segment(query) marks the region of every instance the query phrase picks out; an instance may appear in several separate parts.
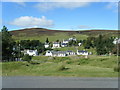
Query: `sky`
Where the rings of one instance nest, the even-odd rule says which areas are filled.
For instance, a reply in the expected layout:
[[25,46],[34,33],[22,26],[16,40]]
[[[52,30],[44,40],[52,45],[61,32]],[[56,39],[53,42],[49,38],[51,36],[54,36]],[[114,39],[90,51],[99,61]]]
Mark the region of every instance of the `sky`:
[[85,30],[98,29],[113,30],[117,30],[118,28],[118,3],[116,2],[2,2],[2,20],[0,17],[0,24],[2,21],[2,25],[6,25],[9,30],[14,30],[26,28],[44,28],[58,30]]

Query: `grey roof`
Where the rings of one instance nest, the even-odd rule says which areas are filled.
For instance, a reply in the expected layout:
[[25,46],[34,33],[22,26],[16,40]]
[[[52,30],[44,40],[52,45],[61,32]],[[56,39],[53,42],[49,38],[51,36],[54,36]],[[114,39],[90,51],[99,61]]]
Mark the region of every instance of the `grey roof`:
[[88,51],[86,51],[78,50],[78,52],[83,52],[81,53],[86,52]]
[[52,44],[59,44],[59,42],[55,42]]
[[36,50],[29,50],[29,52],[34,52]]
[[66,54],[66,51],[52,51],[52,54]]
[[48,49],[48,52],[51,52],[53,54],[66,54],[71,53],[75,53],[75,52],[68,50],[70,51],[49,51]]
[[60,45],[67,45],[67,43],[63,43]]
[[72,51],[68,50],[70,51],[66,51],[69,52],[74,52]]

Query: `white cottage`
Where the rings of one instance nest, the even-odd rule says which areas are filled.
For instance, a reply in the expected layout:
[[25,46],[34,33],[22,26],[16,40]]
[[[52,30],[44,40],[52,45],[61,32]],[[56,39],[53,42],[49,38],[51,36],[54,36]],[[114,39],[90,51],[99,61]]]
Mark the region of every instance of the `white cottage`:
[[69,40],[63,40],[62,43],[64,43],[68,44],[69,42]]
[[78,43],[78,46],[81,46],[82,43]]
[[67,55],[71,56],[72,55],[76,55],[76,53],[72,51],[67,51],[67,53],[66,51]]
[[52,53],[54,57],[63,57],[67,56],[66,51],[53,51]]
[[27,54],[31,56],[38,56],[38,51],[36,50],[25,50],[27,51],[23,54]]
[[115,38],[117,39],[114,39],[113,43],[115,44],[119,44],[120,42],[120,38]]
[[49,43],[45,43],[44,46],[45,48],[49,48]]
[[46,51],[45,57],[46,56],[53,56],[52,51]]
[[86,51],[83,51],[77,50],[77,55],[87,55],[90,54]]
[[58,57],[63,57],[67,56],[67,55],[65,51],[46,51],[46,52],[45,56],[49,56]]
[[74,40],[72,41],[76,41],[76,38],[69,38],[69,41]]
[[60,48],[60,43],[58,42],[54,42],[52,48]]
[[61,47],[67,47],[69,45],[66,43],[61,43]]

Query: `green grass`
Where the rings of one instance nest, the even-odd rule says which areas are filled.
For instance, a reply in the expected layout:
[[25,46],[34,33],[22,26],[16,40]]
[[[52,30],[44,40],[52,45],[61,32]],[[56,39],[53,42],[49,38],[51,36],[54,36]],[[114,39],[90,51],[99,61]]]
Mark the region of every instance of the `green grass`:
[[[117,64],[117,60],[116,56],[97,56],[97,57],[92,55],[91,57],[90,55],[88,59],[86,59],[82,56],[78,56],[64,57],[53,57],[37,56],[32,58],[35,60],[42,61],[46,61],[39,64],[33,65],[34,64],[29,64],[26,62],[5,62],[1,64],[3,65],[2,70],[3,76],[67,76],[84,77],[117,77],[118,75],[118,73],[116,72],[114,72],[114,66],[118,65]],[[64,68],[63,70],[59,70],[63,64]]]
[[57,33],[53,35],[36,35],[30,36],[24,35],[19,37],[18,35],[17,37],[15,36],[12,37],[17,41],[22,40],[40,40],[41,42],[45,42],[46,40],[47,37],[51,43],[52,42],[58,40],[62,41],[63,39],[67,39],[74,36],[79,40],[82,40],[87,38],[88,36],[87,35],[83,35],[79,34],[70,35],[67,33]]

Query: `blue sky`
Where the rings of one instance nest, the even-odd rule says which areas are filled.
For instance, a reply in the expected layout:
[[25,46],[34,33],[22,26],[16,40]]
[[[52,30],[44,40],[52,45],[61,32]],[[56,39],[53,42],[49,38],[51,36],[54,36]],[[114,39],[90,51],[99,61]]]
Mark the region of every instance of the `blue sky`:
[[25,28],[29,28],[36,27],[52,29],[61,30],[79,30],[98,29],[104,29],[117,30],[118,28],[118,18],[117,3],[111,2],[94,2],[78,3],[80,2],[74,3],[67,3],[61,2],[63,3],[57,2],[59,3],[47,2],[29,2],[23,3],[7,2],[3,2],[2,5],[2,25],[3,25],[7,26],[9,30],[13,30]]

